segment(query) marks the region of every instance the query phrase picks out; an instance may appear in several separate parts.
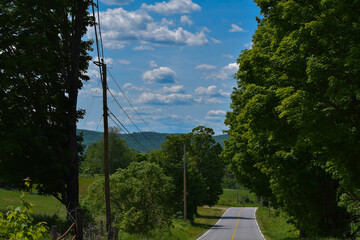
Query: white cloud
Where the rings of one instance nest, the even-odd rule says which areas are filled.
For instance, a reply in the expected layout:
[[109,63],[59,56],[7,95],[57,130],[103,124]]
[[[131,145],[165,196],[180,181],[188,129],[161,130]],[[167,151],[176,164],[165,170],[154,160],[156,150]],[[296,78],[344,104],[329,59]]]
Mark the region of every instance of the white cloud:
[[210,116],[224,116],[226,113],[226,111],[222,110],[212,110],[208,111],[207,115]]
[[[106,65],[111,66],[114,64],[114,59],[112,58],[104,58],[104,61]],[[94,61],[97,62],[98,62],[98,57],[96,57],[98,56],[94,57]]]
[[207,87],[199,87],[195,89],[195,94],[200,96],[217,97],[227,97],[231,94],[220,89],[220,90],[214,85]]
[[198,65],[194,68],[197,70],[209,70],[216,69],[216,66],[207,64],[200,64],[202,65]]
[[127,90],[143,91],[146,90],[142,87],[137,87],[135,86],[131,83],[127,83],[123,85],[123,88]]
[[159,67],[158,66],[154,60],[151,60],[149,63],[150,67],[155,68]]
[[[109,9],[99,13],[102,20],[102,32],[104,47],[112,49],[120,49],[132,43],[138,43],[141,45],[132,49],[137,50],[155,50],[150,45],[200,45],[208,44],[208,40],[204,33],[204,30],[195,33],[187,31],[180,27],[172,29],[168,27],[173,25],[172,21],[163,18],[160,22],[156,22],[150,15],[143,10],[131,11],[127,11],[122,8]],[[89,39],[93,34],[93,29],[89,27],[88,31]]]
[[176,74],[171,68],[167,67],[161,67],[145,72],[143,75],[143,80],[147,81],[149,83],[162,83],[160,84],[175,83],[176,81]]
[[184,15],[180,17],[180,20],[182,24],[185,24],[192,25],[193,23],[192,19],[191,21],[190,18],[188,16]]
[[192,96],[188,94],[181,94],[177,93],[165,94],[153,93],[145,92],[140,95],[137,99],[137,103],[140,104],[145,104],[166,105],[185,105],[193,103],[194,101]]
[[247,31],[235,24],[231,24],[231,30],[230,28],[229,32],[247,32]]
[[211,39],[213,43],[218,44],[219,44],[223,43],[219,40],[212,37],[209,39]]
[[176,86],[167,87],[163,87],[161,90],[161,92],[166,93],[184,93],[185,91],[184,86],[182,85],[174,85]]
[[133,50],[137,51],[152,50],[150,51],[156,50],[152,47],[144,45],[139,45],[141,46],[134,47]]
[[237,63],[231,63],[224,67],[220,70],[216,72],[214,72],[210,74],[205,77],[206,80],[225,80],[229,79],[237,72],[239,67]]
[[169,2],[161,1],[163,2],[157,2],[153,5],[148,5],[144,3],[141,6],[141,8],[146,10],[155,12],[166,15],[177,14],[187,14],[196,11],[200,11],[201,7],[198,5],[192,2],[192,0],[169,0]]
[[101,0],[101,2],[102,2],[106,5],[125,5],[130,3],[134,1],[132,0]]
[[121,64],[127,65],[131,63],[129,60],[124,59],[120,59],[117,61]]
[[174,25],[174,21],[173,20],[169,20],[165,18],[162,18],[161,23],[162,25],[169,26],[173,26]]

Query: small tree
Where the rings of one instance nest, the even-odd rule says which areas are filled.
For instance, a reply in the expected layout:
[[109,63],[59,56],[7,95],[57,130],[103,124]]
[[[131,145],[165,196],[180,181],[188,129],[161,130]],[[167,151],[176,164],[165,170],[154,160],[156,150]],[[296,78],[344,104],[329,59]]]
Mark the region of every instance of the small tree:
[[[132,162],[127,169],[120,169],[110,177],[110,195],[111,207],[113,219],[120,228],[129,233],[138,233],[148,235],[156,228],[169,226],[171,223],[170,219],[173,213],[170,206],[172,193],[174,189],[171,178],[166,176],[157,164],[146,162]],[[83,203],[94,213],[105,213],[104,179],[102,178],[94,182],[89,188],[89,193]]]

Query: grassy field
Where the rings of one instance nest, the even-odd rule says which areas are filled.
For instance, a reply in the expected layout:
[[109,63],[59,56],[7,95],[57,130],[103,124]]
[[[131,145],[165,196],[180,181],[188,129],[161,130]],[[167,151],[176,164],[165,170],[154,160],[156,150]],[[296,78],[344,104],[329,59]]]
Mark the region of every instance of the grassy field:
[[242,190],[238,190],[238,196],[239,202],[237,205],[237,201],[236,190],[234,189],[224,189],[222,194],[217,204],[217,205],[224,206],[234,206],[232,207],[241,206],[258,206],[257,202],[258,202],[257,198],[255,194],[250,192],[251,191],[240,189]]
[[[268,207],[259,207],[256,213],[257,220],[263,234],[267,240],[295,240],[299,239],[299,231],[292,225],[287,222],[288,218],[284,214],[280,214],[273,209],[271,209],[270,214],[270,219],[268,216]],[[307,240],[341,240],[336,238],[301,238]]]

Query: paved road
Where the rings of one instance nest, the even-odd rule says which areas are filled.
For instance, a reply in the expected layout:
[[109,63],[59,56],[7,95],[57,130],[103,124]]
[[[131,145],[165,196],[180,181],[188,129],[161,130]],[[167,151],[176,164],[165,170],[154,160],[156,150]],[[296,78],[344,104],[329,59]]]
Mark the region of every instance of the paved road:
[[221,219],[208,231],[203,235],[196,240],[265,240],[258,226],[255,215],[256,208],[229,208],[223,215]]

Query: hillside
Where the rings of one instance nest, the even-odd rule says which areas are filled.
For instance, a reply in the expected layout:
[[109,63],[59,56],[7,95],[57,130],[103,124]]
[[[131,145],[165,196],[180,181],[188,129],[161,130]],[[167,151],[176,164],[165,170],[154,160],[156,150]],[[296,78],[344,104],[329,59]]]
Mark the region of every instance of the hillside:
[[[166,140],[166,136],[173,135],[180,135],[177,133],[173,134],[165,133],[147,132],[142,133],[132,133],[133,136],[143,145],[149,150],[160,149],[162,143]],[[77,132],[78,135],[82,133],[84,139],[83,143],[86,147],[86,148],[103,137],[103,133],[101,132],[92,131],[88,130],[78,129]],[[146,151],[128,134],[119,134],[120,138],[125,139],[129,147],[133,148],[141,153]],[[215,141],[217,141],[224,148],[224,140],[228,140],[228,134],[214,136]]]

